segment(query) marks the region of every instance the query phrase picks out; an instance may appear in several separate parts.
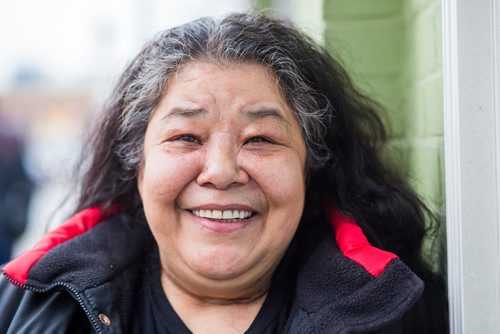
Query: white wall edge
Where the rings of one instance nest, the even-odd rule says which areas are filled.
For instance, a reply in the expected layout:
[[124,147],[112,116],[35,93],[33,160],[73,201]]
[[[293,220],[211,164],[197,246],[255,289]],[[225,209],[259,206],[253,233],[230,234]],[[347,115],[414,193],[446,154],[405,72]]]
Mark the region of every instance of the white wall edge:
[[443,40],[443,52],[444,116],[445,164],[445,178],[447,230],[447,249],[448,283],[450,325],[450,333],[463,333],[463,313],[462,246],[462,220],[460,207],[461,203],[460,146],[459,107],[458,49],[457,32],[457,9],[455,0],[443,0],[442,18]]

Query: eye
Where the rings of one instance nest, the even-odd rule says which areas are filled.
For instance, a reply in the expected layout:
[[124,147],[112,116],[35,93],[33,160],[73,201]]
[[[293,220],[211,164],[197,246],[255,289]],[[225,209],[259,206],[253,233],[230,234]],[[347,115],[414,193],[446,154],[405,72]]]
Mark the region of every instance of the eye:
[[176,136],[170,140],[175,141],[179,141],[196,144],[201,144],[201,140],[196,137],[196,136],[189,134],[183,134]]
[[256,136],[247,140],[246,143],[273,143],[273,141],[266,137],[262,136]]

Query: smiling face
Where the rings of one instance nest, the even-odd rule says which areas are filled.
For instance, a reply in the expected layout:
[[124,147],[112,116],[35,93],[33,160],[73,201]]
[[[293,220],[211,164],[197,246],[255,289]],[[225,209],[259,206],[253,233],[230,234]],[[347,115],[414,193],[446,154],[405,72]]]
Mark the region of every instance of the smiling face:
[[304,207],[306,149],[299,125],[279,91],[275,77],[260,65],[244,64],[224,66],[206,62],[190,62],[169,80],[165,93],[148,124],[144,145],[144,157],[139,171],[138,186],[147,220],[159,247],[163,272],[168,281],[193,295],[211,298],[248,298],[267,289],[273,272],[287,248],[296,231]]

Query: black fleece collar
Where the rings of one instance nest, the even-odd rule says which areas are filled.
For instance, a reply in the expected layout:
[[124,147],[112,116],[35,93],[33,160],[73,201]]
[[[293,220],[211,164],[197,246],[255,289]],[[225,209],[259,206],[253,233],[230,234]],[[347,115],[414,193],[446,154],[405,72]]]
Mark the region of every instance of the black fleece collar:
[[298,274],[294,303],[290,316],[289,333],[364,333],[379,329],[399,318],[415,303],[422,293],[424,287],[423,282],[398,259],[392,260],[381,275],[375,277],[370,274],[360,265],[352,261],[343,255],[332,238],[325,238],[315,250]]

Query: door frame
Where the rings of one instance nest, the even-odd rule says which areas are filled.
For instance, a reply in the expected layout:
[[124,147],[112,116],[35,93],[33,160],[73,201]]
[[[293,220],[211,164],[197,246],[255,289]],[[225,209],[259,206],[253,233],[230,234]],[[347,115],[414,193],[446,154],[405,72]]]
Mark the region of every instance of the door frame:
[[448,282],[451,333],[496,333],[500,327],[500,129],[500,0],[443,0],[443,44],[445,168],[446,192]]

